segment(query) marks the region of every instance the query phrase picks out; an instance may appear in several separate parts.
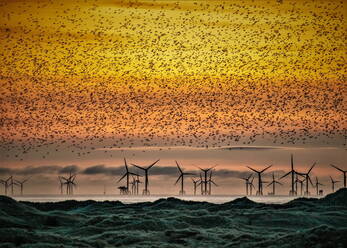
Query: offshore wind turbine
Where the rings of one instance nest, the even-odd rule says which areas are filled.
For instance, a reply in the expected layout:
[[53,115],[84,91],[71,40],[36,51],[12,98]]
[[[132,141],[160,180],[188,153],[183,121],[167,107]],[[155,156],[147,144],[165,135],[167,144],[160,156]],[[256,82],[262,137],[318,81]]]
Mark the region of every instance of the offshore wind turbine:
[[16,181],[15,183],[13,178],[12,174],[8,179],[4,180],[2,180],[3,185],[4,183],[5,189],[5,195],[7,195],[8,189],[10,186],[11,188],[11,195],[14,195],[14,185],[17,185]]
[[218,186],[212,179],[212,175],[213,171],[211,170],[209,177],[208,183],[209,185],[209,190],[208,194],[211,195],[212,185],[213,184],[218,187]]
[[[63,180],[63,183],[61,184],[66,185],[66,193],[67,195],[70,194],[70,179],[66,178],[62,176],[60,177],[59,178],[60,181],[61,179],[60,184]],[[62,186],[61,187],[62,189]]]
[[142,183],[139,179],[139,175],[137,175],[136,178],[135,182],[136,184],[136,195],[139,195],[139,184]]
[[200,182],[199,183],[201,187],[201,195],[203,195],[203,191],[204,191],[203,187],[204,187],[202,175],[200,172]]
[[247,167],[256,173],[257,173],[258,177],[258,190],[256,194],[257,195],[263,195],[263,186],[262,186],[264,182],[262,182],[262,176],[261,178],[262,173],[266,172],[265,171],[271,167],[273,166],[271,165],[267,167],[262,170],[259,171],[252,168],[248,166]]
[[18,185],[20,186],[20,194],[23,195],[23,193],[24,183],[28,181],[30,179],[28,178],[21,181],[15,180],[14,180],[17,184]]
[[8,188],[10,187],[11,183],[10,183],[12,176],[11,176],[5,180],[1,180],[1,182],[4,186],[4,190],[6,197],[8,193]]
[[293,154],[291,154],[291,170],[280,178],[281,179],[289,175],[290,173],[291,177],[291,192],[290,190],[289,195],[296,195],[295,186],[295,177],[296,171],[294,169]]
[[303,191],[303,183],[305,180],[306,179],[301,180],[301,178],[300,180],[298,176],[302,176],[303,178],[303,175],[301,175],[297,172],[296,172],[295,187],[295,191],[298,196],[298,184],[300,184],[300,195],[302,195]]
[[210,170],[216,167],[217,166],[215,166],[208,168],[203,168],[205,169],[198,167],[204,174],[204,180],[202,180],[203,186],[202,195],[207,195],[208,193],[208,175],[207,175]]
[[132,176],[132,181],[130,182],[131,186],[131,194],[134,195],[136,194],[136,180],[134,176]]
[[346,176],[347,170],[343,170],[336,166],[332,164],[330,164],[331,166],[343,173],[344,184],[344,188],[346,188]]
[[[298,182],[300,185],[300,194],[302,197],[303,193],[303,184],[305,180],[306,179],[301,180],[297,178],[299,177],[297,177],[295,182],[296,184],[297,185]],[[296,185],[296,188],[298,187]]]
[[193,183],[194,191],[194,195],[196,195],[196,191],[197,187],[201,184],[201,180],[194,180],[192,177],[191,179]]
[[[0,184],[1,184],[5,185],[5,181],[1,179],[0,180]],[[4,191],[4,193],[5,193],[5,192]]]
[[330,176],[331,181],[332,185],[332,191],[334,194],[335,190],[335,184],[341,181],[336,181]]
[[252,177],[251,181],[249,183],[249,191],[250,189],[249,193],[250,191],[250,196],[252,196],[252,189],[255,189],[255,187],[253,183],[254,179],[254,177]]
[[118,188],[120,191],[120,195],[123,195],[128,194],[126,186],[119,186]]
[[69,195],[73,195],[73,188],[77,186],[75,182],[74,182],[76,178],[76,174],[72,174],[71,170],[70,173],[70,177],[68,179],[67,183],[67,187],[69,192],[68,193]]
[[313,164],[307,172],[305,173],[295,172],[298,174],[305,177],[304,181],[306,182],[306,192],[305,190],[304,195],[308,196],[310,194],[308,190],[308,185],[310,182],[313,187],[313,184],[309,175],[313,168],[315,167],[316,163],[315,161]]
[[317,197],[319,194],[319,186],[324,186],[324,185],[320,183],[317,177],[316,176],[316,181],[315,185]]
[[179,165],[177,161],[175,161],[178,169],[180,173],[180,174],[176,181],[174,185],[176,185],[179,180],[181,179],[181,190],[179,191],[179,195],[183,195],[185,194],[184,187],[184,176],[193,175],[194,175],[193,173],[189,173],[183,172],[183,171]]
[[276,195],[275,190],[276,183],[282,185],[283,185],[283,184],[275,180],[275,177],[273,172],[272,175],[272,181],[266,186],[271,186],[272,184],[273,190],[271,194],[274,195]]
[[64,182],[64,178],[60,176],[58,176],[58,177],[60,184],[60,189],[62,195],[63,193],[63,188],[65,183]]
[[4,185],[4,194],[7,195],[7,189],[6,185],[7,185],[5,180],[0,180],[0,183]]
[[76,178],[76,174],[72,174],[72,171],[70,171],[70,174],[68,178],[62,176],[60,177],[59,178],[61,185],[66,185],[66,194],[68,195],[72,195],[73,193],[73,187],[75,187],[77,186],[75,182],[74,182]]
[[11,191],[11,195],[14,195],[14,186],[16,183],[15,184],[12,174],[11,176],[10,179],[11,177],[10,181]]
[[130,172],[128,167],[126,159],[124,157],[124,165],[126,170],[125,174],[117,181],[119,182],[125,178],[126,178],[126,186],[127,190],[124,191],[124,188],[122,191],[123,195],[124,193],[128,194],[130,193],[129,188],[130,181],[129,180],[129,176],[132,175],[137,175],[135,176],[139,175],[131,172]]
[[250,181],[249,181],[251,178],[253,174],[251,174],[247,177],[241,178],[241,179],[245,180],[246,190],[246,197],[249,193],[249,187],[252,187],[250,185]]
[[150,195],[150,191],[148,189],[149,181],[148,177],[148,173],[149,169],[153,167],[160,159],[159,159],[147,167],[146,168],[144,167],[138,166],[140,165],[132,164],[132,165],[144,171],[145,173],[145,187],[143,191],[143,195]]

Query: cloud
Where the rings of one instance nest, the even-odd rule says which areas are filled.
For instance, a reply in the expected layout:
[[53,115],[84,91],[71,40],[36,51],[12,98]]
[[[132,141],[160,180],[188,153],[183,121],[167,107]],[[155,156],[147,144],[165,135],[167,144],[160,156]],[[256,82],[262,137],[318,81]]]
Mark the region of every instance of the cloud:
[[[151,168],[151,174],[154,175],[178,175],[179,172],[176,166],[159,166]],[[191,172],[190,170],[189,172]]]
[[70,172],[73,173],[77,173],[79,170],[78,166],[74,165],[68,165],[70,166],[66,166],[62,168],[59,170],[59,174],[70,173]]
[[49,174],[57,172],[60,168],[59,166],[51,165],[49,166],[41,166],[35,167],[29,166],[31,167],[26,167],[23,169],[17,169],[13,172],[16,174],[26,175],[41,174]]
[[[280,149],[285,150],[298,150],[307,149],[307,148],[295,146],[222,146],[217,148],[213,148],[211,149],[222,150],[246,150],[250,151],[255,150],[276,150]],[[327,147],[321,147],[324,149]]]
[[301,149],[303,148],[296,147],[274,146],[230,146],[208,147],[204,147],[184,146],[135,146],[131,147],[117,147],[99,148],[96,150],[117,151],[160,151],[164,150],[187,151],[187,150],[192,151],[197,151],[204,150],[202,151],[211,150],[263,150],[284,149]]
[[[19,169],[14,169],[6,167],[0,167],[0,175],[24,175],[28,176],[35,175],[53,175],[66,174],[71,172],[76,173],[83,175],[98,175],[115,176],[119,176],[126,172],[123,166],[114,166],[96,165],[90,166],[86,168],[81,168],[76,165],[61,166],[53,165],[47,165],[45,166],[30,166]],[[221,169],[215,168],[213,171],[213,176],[225,178],[240,178],[249,176],[253,171],[240,171],[225,169]],[[178,176],[179,174],[177,167],[173,166],[155,166],[150,169],[150,175],[163,176]],[[274,172],[277,176],[284,174],[284,171],[270,171],[264,174],[264,177],[268,177]],[[142,170],[130,166],[128,171],[135,173],[143,174]],[[195,170],[187,170],[184,172],[194,173],[196,177],[199,177],[201,171],[197,169]]]
[[63,167],[55,165],[44,165],[42,166],[29,166],[22,168],[16,168],[0,167],[0,175],[26,175],[49,174],[60,174],[70,172],[71,169],[75,173],[78,169],[78,167],[72,165]]
[[267,150],[278,149],[282,149],[282,147],[272,146],[231,146],[229,147],[222,147],[218,149],[223,150]]
[[6,168],[9,170],[8,174],[19,175],[27,175],[46,174],[50,174],[57,173],[61,168],[60,166],[52,165],[46,165],[42,166],[28,166],[23,168],[17,169]]
[[111,175],[117,175],[121,174],[125,172],[125,169],[122,167],[107,167],[104,165],[97,165],[86,168],[80,173],[87,175],[94,175],[98,174]]
[[224,169],[221,169],[213,171],[213,175],[223,177],[236,177],[234,178],[248,177],[251,173],[252,172],[244,171],[239,171]]
[[0,175],[2,175],[11,174],[11,170],[8,168],[0,168]]

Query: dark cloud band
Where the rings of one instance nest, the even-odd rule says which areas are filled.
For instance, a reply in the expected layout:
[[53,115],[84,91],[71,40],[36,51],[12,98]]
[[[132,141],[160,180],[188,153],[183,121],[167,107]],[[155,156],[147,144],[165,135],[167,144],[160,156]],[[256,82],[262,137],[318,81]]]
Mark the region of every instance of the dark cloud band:
[[[16,168],[16,169],[5,167],[0,167],[0,176],[13,175],[23,175],[27,176],[40,175],[55,175],[71,173],[76,173],[84,175],[98,175],[115,176],[119,176],[125,172],[124,166],[114,166],[116,167],[101,165],[96,165],[90,166],[86,168],[82,168],[76,165],[61,166],[53,165],[47,165],[45,166],[29,166],[22,168]],[[240,171],[225,169],[219,169],[217,168],[213,170],[213,175],[219,177],[230,177],[239,178],[248,176],[253,172],[247,171]],[[178,175],[178,169],[173,166],[158,166],[152,168],[150,172],[151,175],[174,176]],[[188,170],[185,172],[194,173],[196,176],[200,176],[200,172],[197,168],[196,170]],[[136,168],[130,167],[129,170],[134,173],[142,174],[142,172],[137,170]],[[282,174],[284,171],[274,171],[278,174]],[[269,172],[263,176],[267,176],[273,173]]]

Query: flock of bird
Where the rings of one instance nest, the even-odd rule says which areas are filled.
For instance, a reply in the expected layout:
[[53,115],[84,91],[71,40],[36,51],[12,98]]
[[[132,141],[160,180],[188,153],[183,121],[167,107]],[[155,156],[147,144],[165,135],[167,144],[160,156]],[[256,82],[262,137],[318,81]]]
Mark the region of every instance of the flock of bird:
[[[7,15],[2,15],[1,40],[0,97],[2,109],[0,117],[0,144],[1,158],[7,161],[26,160],[36,156],[43,160],[58,152],[71,154],[77,157],[91,158],[99,148],[139,146],[171,146],[176,145],[206,147],[239,144],[251,144],[265,140],[278,144],[329,143],[342,145],[346,138],[346,83],[344,78],[346,66],[343,50],[346,35],[341,1],[315,2],[280,1],[192,2],[182,1],[150,2],[116,1],[112,4],[99,1],[88,3],[79,2],[1,1],[1,9],[6,9]],[[104,150],[105,155],[113,156],[111,151]]]
[[[295,169],[294,166],[293,155],[291,155],[291,166],[290,171],[281,176],[280,178],[276,179],[274,173],[272,173],[272,180],[269,182],[263,180],[262,177],[263,173],[273,166],[270,165],[260,170],[247,166],[253,172],[246,177],[240,178],[245,181],[246,190],[245,191],[245,195],[253,196],[252,189],[256,190],[256,196],[264,196],[263,185],[267,183],[267,187],[272,186],[272,192],[268,192],[268,195],[272,196],[276,195],[276,185],[284,185],[278,180],[280,180],[290,175],[291,179],[291,187],[289,192],[289,196],[310,196],[309,185],[311,185],[316,191],[316,196],[323,195],[323,191],[320,186],[325,186],[320,183],[317,176],[314,184],[311,179],[310,174],[316,165],[316,161],[306,172],[301,172]],[[120,190],[120,195],[139,195],[140,191],[139,185],[143,183],[140,179],[140,177],[144,177],[144,186],[142,193],[143,196],[148,196],[151,194],[149,188],[149,172],[151,168],[159,162],[159,159],[153,163],[145,167],[133,164],[134,167],[143,171],[143,175],[130,171],[127,161],[124,157],[124,162],[125,172],[118,181],[118,183],[125,179],[126,184],[117,188]],[[187,195],[184,187],[185,183],[184,179],[189,176],[193,184],[193,196],[197,195],[197,190],[200,185],[201,195],[212,195],[212,185],[218,186],[212,179],[213,170],[216,166],[208,168],[202,168],[198,167],[200,171],[199,177],[194,173],[184,171],[177,161],[175,161],[179,174],[178,178],[174,184],[175,186],[180,180],[180,186],[179,195]],[[60,187],[60,194],[73,195],[74,188],[78,185],[75,181],[77,174],[70,172],[68,177],[58,176]],[[0,180],[0,183],[4,185],[4,192],[6,196],[11,187],[11,194],[14,195],[14,186],[19,186],[20,188],[21,195],[23,195],[23,184],[29,180],[27,179],[20,181],[16,180],[11,176],[5,180]],[[340,168],[335,165],[331,164],[331,166],[343,174],[343,187],[346,188],[347,180],[346,182],[347,171]],[[335,181],[330,175],[332,192],[335,192],[336,184],[341,181]],[[256,177],[257,179],[258,187],[254,186],[253,182]],[[66,191],[63,190],[65,186]]]

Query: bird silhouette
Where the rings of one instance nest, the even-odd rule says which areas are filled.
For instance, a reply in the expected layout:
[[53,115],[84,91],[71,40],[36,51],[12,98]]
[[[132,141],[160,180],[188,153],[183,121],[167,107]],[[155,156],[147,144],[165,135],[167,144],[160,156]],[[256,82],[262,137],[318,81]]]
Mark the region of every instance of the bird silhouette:
[[113,157],[113,152],[107,148],[142,146],[181,146],[216,147],[235,144],[248,145],[269,139],[275,144],[325,144],[346,142],[346,119],[345,42],[346,32],[343,13],[343,1],[324,2],[308,1],[304,3],[289,1],[198,2],[180,1],[175,2],[115,1],[106,3],[101,1],[83,2],[1,1],[0,6],[7,14],[0,17],[3,24],[0,30],[2,65],[0,69],[1,117],[1,152],[7,160],[25,160],[34,155],[44,161],[54,157],[55,153],[66,152],[77,158],[90,158],[101,148],[105,157]]

